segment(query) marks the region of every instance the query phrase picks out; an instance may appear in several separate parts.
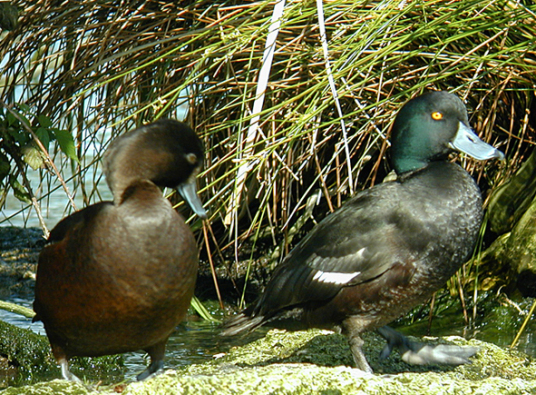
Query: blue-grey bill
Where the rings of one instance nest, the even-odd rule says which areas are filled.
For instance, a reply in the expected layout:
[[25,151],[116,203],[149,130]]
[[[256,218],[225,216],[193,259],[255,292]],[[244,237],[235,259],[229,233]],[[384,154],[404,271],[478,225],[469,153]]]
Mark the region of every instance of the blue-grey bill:
[[493,158],[504,159],[504,154],[499,150],[483,141],[467,126],[460,121],[458,130],[454,140],[450,143],[453,148],[466,154],[478,160],[485,160]]
[[195,177],[189,177],[191,178],[184,183],[179,185],[177,189],[186,202],[187,202],[195,213],[201,218],[206,219],[207,217],[207,212],[204,208],[202,202],[197,194],[197,190]]

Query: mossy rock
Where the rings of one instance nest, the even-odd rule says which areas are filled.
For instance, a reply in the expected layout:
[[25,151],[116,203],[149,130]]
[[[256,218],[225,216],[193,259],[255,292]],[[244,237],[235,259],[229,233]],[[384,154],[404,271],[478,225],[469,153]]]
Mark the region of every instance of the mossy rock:
[[[384,342],[374,334],[367,334],[365,352],[377,374],[367,374],[347,366],[351,357],[345,340],[342,336],[318,330],[291,332],[272,330],[265,337],[242,347],[235,347],[226,354],[219,355],[212,361],[165,372],[145,381],[97,388],[99,394],[111,394],[119,392],[126,395],[173,394],[324,394],[394,394],[399,395],[420,393],[433,394],[507,394],[536,393],[536,364],[524,354],[500,348],[484,342],[453,337],[439,339],[425,338],[424,342],[478,346],[480,350],[471,364],[457,367],[413,367],[400,362],[399,356],[395,353],[385,361],[379,361],[378,356]],[[97,390],[58,380],[26,387],[6,389],[3,394],[95,394]]]
[[[10,385],[18,385],[36,382],[37,378],[47,377],[54,378],[61,377],[60,370],[51,354],[49,342],[46,337],[37,334],[30,330],[20,328],[0,320],[0,388]],[[71,366],[71,371],[80,377],[90,376],[94,377],[105,372],[109,376],[122,377],[124,372],[122,356],[107,356],[95,358],[73,358]]]
[[[509,267],[510,272],[507,277],[517,281],[517,286],[521,292],[526,297],[536,297],[536,199],[534,199],[528,208],[519,219],[510,233],[505,234],[496,239],[494,243],[485,252],[482,258],[482,265],[490,267]],[[484,276],[489,282],[490,276]]]
[[50,354],[50,347],[47,339],[34,333],[30,330],[22,329],[7,323],[0,320],[0,354],[6,359],[5,369],[16,370],[17,375],[30,376],[36,374],[42,375],[57,368],[54,360]]
[[503,234],[510,231],[529,207],[532,203],[536,194],[536,150],[534,150],[530,156],[523,164],[519,170],[494,192],[490,198],[489,206],[489,222],[491,230],[497,234]]
[[503,250],[496,251],[492,248],[497,246],[497,241],[489,248],[495,253],[488,256],[495,255],[497,264],[509,266],[517,282],[517,286],[524,296],[536,296],[536,166],[536,149],[514,175],[491,195],[488,211],[489,225],[492,231],[498,234],[504,234],[497,240],[501,240]]

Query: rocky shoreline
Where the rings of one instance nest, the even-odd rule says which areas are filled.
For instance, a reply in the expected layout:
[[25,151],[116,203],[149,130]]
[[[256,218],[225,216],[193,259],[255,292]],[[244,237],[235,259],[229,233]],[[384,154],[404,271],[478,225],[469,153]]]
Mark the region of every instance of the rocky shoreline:
[[212,361],[201,364],[195,364],[162,373],[143,382],[120,383],[109,386],[100,386],[96,383],[75,384],[60,379],[17,388],[12,387],[1,392],[6,395],[33,394],[110,394],[119,393],[131,395],[152,394],[321,394],[391,394],[395,395],[416,394],[523,394],[536,393],[536,363],[522,353],[503,349],[494,345],[476,340],[468,341],[458,337],[424,339],[431,343],[451,343],[461,345],[478,346],[480,350],[470,364],[457,367],[413,367],[401,362],[397,353],[384,361],[379,361],[379,352],[383,346],[383,341],[374,334],[368,334],[365,352],[376,374],[368,374],[348,366],[351,356],[343,336],[317,330],[294,332],[272,330],[263,338],[241,347],[235,347],[227,353],[215,355]]

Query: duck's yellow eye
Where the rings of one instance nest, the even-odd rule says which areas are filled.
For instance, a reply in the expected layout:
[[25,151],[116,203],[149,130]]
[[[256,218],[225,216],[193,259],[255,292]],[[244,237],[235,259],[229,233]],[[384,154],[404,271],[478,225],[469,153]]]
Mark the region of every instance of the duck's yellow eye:
[[436,120],[437,121],[442,119],[443,118],[443,114],[441,112],[437,112],[437,111],[431,114],[432,119]]

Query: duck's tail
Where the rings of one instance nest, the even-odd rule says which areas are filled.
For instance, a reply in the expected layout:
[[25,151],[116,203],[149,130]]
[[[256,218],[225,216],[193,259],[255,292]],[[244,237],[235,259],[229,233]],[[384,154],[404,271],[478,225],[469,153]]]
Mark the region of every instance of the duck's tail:
[[223,329],[220,335],[223,336],[233,336],[247,333],[251,332],[261,326],[266,322],[264,316],[255,316],[253,317],[249,315],[247,310],[230,318],[223,323]]

